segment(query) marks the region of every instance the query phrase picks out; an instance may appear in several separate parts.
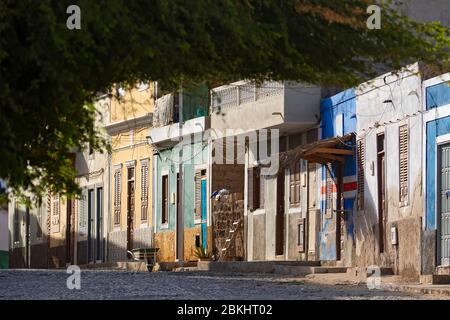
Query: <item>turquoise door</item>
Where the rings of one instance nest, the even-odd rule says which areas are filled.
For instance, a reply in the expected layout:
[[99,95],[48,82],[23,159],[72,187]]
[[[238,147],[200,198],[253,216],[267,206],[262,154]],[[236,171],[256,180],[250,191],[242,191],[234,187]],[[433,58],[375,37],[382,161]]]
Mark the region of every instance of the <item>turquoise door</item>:
[[207,212],[206,207],[207,191],[206,193],[207,187],[206,189],[207,183],[206,185],[207,180],[202,178],[201,183],[201,216],[202,222],[201,226],[202,238],[202,246],[205,250],[206,249],[207,241]]

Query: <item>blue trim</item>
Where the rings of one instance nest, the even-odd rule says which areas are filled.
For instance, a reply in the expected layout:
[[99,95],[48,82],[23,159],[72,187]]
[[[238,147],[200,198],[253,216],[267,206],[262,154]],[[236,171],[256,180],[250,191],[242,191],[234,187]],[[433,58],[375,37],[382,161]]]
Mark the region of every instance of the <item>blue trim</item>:
[[445,105],[450,104],[450,81],[444,82],[426,88],[426,108],[427,110]]
[[450,115],[433,121],[427,122],[426,127],[426,152],[425,156],[426,162],[426,191],[425,195],[426,199],[426,221],[425,226],[426,230],[436,230],[436,196],[437,192],[436,187],[436,178],[439,173],[436,167],[437,146],[436,141],[436,137],[450,133]]

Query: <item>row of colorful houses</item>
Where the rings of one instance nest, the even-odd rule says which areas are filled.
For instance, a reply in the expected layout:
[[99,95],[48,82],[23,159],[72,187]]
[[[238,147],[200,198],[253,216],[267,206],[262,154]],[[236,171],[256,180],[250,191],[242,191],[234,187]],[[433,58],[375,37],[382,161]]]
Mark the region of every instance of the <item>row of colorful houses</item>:
[[158,258],[161,262],[196,261],[199,246],[213,253],[216,259],[255,261],[280,260],[319,261],[323,264],[363,268],[372,265],[390,269],[396,274],[414,278],[439,272],[450,263],[450,213],[448,197],[450,186],[450,73],[431,78],[417,63],[395,72],[390,72],[343,92],[306,84],[267,81],[259,84],[246,80],[214,88],[201,85],[162,95],[156,82],[142,83],[132,89],[114,88],[110,94],[99,95],[96,104],[98,112],[97,127],[111,143],[111,153],[101,153],[88,148],[75,154],[74,161],[83,195],[75,199],[49,194],[39,208],[26,208],[13,198],[9,203],[10,267],[60,267],[70,264],[84,264],[127,260],[127,250],[139,248],[159,248]]

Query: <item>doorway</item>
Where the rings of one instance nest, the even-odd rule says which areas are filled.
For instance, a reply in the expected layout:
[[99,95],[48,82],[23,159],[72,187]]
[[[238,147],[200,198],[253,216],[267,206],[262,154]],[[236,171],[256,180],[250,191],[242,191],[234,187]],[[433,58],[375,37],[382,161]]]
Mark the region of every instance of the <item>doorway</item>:
[[66,237],[66,264],[72,264],[73,260],[73,254],[72,256],[73,251],[72,246],[73,240],[72,242],[73,234],[72,220],[73,214],[73,200],[69,199],[67,200],[66,217],[66,227],[67,225],[65,239]]
[[201,187],[201,222],[202,246],[205,251],[207,247],[207,210],[206,206],[207,192],[207,185],[206,174],[204,177],[203,172],[207,170],[202,170]]
[[94,257],[95,237],[94,205],[95,201],[94,189],[89,189],[88,192],[88,223],[87,246],[87,251],[88,263],[93,263],[95,259]]
[[379,236],[379,252],[381,253],[385,252],[385,245],[386,241],[385,237],[386,231],[386,221],[387,216],[385,200],[385,188],[386,184],[385,167],[385,137],[383,133],[377,135],[377,182],[378,204],[378,214]]
[[277,177],[277,197],[276,203],[277,207],[276,214],[276,228],[275,237],[276,242],[275,255],[279,256],[284,254],[284,248],[285,220],[284,222],[285,204],[284,202],[285,198],[285,179],[284,170],[279,170]]
[[95,236],[96,242],[95,250],[96,254],[96,258],[97,262],[102,262],[103,260],[103,231],[102,233],[103,227],[103,190],[102,186],[97,188],[96,201],[96,238]]
[[134,222],[135,200],[135,167],[128,167],[127,170],[127,250],[133,250],[133,230]]
[[450,266],[450,196],[450,179],[446,178],[450,175],[450,143],[448,143],[439,147],[439,156],[438,160],[440,164],[440,177],[438,183],[441,187],[440,192],[441,199],[439,205],[438,229],[438,236],[439,242],[437,246],[438,256],[438,265],[443,266]]

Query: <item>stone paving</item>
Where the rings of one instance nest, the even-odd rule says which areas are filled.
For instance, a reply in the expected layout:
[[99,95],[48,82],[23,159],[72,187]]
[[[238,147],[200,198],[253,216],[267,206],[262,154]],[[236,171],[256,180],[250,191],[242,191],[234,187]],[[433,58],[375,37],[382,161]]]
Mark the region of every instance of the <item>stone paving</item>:
[[238,274],[228,275],[203,272],[169,272],[139,273],[120,271],[81,270],[81,290],[69,290],[66,283],[69,276],[65,270],[0,270],[0,299],[209,299],[217,299],[221,300],[234,299],[285,299],[376,299],[380,300],[417,299],[434,299],[438,297],[431,295],[420,295],[412,293],[369,290],[366,286],[346,284],[337,285],[319,284],[311,283],[301,278],[291,278],[283,276],[251,274]]

